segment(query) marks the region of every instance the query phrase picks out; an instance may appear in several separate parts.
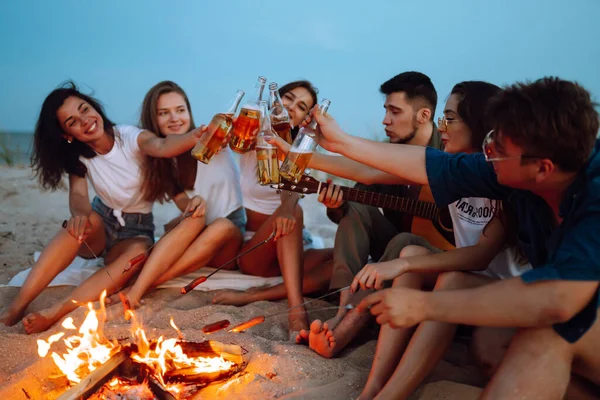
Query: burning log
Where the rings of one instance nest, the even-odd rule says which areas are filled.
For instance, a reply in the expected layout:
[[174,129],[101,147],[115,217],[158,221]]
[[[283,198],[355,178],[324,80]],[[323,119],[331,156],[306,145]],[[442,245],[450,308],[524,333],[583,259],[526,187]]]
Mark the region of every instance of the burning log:
[[125,350],[121,350],[102,365],[93,371],[83,380],[68,390],[56,400],[76,400],[82,398],[87,398],[87,394],[92,393],[109,379],[109,375],[117,369],[128,357],[128,352]]

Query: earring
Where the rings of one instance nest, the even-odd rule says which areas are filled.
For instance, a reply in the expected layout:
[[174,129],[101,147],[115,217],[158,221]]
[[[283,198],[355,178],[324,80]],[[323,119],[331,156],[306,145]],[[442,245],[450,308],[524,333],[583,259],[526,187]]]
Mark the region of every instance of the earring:
[[73,140],[73,138],[68,138],[67,141],[70,145],[71,144]]

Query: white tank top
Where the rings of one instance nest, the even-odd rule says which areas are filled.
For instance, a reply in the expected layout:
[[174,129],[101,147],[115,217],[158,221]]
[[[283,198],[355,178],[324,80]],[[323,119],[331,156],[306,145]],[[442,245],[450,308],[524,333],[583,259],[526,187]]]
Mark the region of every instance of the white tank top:
[[241,186],[243,201],[243,206],[248,209],[266,215],[272,215],[281,204],[281,197],[276,191],[268,185],[263,186],[258,183],[257,168],[256,151],[252,150],[239,156],[241,178]]
[[205,215],[206,223],[209,224],[218,218],[223,218],[242,206],[242,194],[240,186],[240,174],[231,150],[228,147],[223,149],[210,160],[209,164],[205,164],[198,161],[196,177],[193,192],[188,192],[188,195],[200,195],[206,200],[206,211]]

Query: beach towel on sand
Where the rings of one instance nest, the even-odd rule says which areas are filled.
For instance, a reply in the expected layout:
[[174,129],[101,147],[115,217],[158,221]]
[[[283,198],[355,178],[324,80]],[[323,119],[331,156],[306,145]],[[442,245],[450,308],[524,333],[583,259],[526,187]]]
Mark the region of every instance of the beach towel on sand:
[[[246,290],[252,287],[268,287],[283,283],[282,277],[265,278],[243,274],[239,271],[225,271],[223,270],[218,272],[202,284],[197,286],[194,290],[207,291],[225,289]],[[61,286],[65,285],[78,286],[100,268],[104,259],[84,259],[77,256],[74,260],[66,269],[56,276],[49,286]],[[192,273],[169,281],[162,284],[157,288],[181,288],[197,277],[210,274],[215,268],[204,267]],[[0,287],[21,287],[32,268],[29,268],[20,272],[16,275],[5,285],[0,285]],[[40,252],[34,253],[34,261],[39,258]]]

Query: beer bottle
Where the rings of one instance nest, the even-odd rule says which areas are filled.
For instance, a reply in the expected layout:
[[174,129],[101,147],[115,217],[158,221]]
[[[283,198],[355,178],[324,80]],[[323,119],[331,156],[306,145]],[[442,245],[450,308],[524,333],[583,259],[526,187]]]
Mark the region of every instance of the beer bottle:
[[[294,183],[299,182],[318,144],[314,139],[317,127],[317,123],[314,118],[308,125],[300,129],[285,160],[280,169],[280,176],[285,179]],[[319,106],[319,112],[325,115],[330,105],[330,100],[324,99]]]
[[260,127],[260,111],[258,102],[262,100],[264,90],[266,83],[266,78],[262,76],[258,78],[257,85],[257,91],[256,98],[249,102],[243,105],[233,127],[233,133],[231,137],[230,144],[231,149],[239,153],[245,153],[254,148],[256,143],[256,135]]
[[260,131],[257,137],[256,144],[257,167],[258,183],[262,185],[279,184],[279,162],[277,156],[277,147],[268,143],[265,139],[269,137],[273,137],[276,133],[272,130],[271,121],[271,117],[269,114],[266,101],[260,101],[261,121]]
[[278,84],[274,82],[269,84],[270,96],[269,105],[271,116],[271,122],[273,130],[282,138],[291,144],[292,142],[291,129],[292,127],[290,117],[288,112],[284,106],[279,94],[278,88]]
[[211,159],[223,145],[224,141],[229,138],[229,134],[233,124],[233,118],[244,95],[244,91],[238,90],[235,97],[228,108],[226,112],[216,114],[212,119],[207,128],[191,152],[192,156],[203,163],[208,164]]

